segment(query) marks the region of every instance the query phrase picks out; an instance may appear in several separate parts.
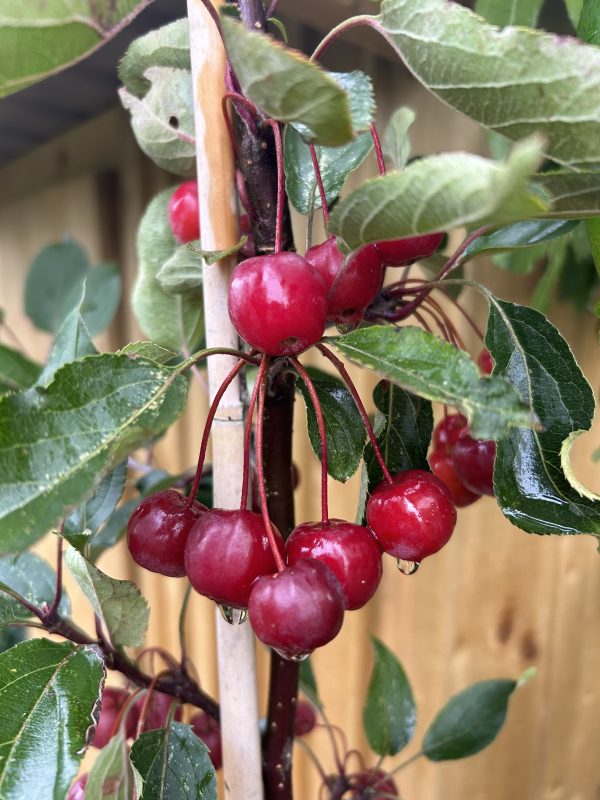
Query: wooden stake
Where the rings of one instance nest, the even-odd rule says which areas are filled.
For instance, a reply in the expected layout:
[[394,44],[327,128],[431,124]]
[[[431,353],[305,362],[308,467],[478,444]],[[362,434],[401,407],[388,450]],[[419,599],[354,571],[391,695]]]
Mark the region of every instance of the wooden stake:
[[[221,112],[221,99],[224,92],[225,54],[216,26],[200,0],[188,0],[192,69],[194,88],[201,240],[204,250],[226,249],[238,241],[237,220],[235,212],[235,182],[232,150]],[[225,795],[230,800],[263,800],[263,791],[258,715],[255,641],[249,623],[236,626],[228,625],[217,611],[218,666]],[[241,403],[239,382],[235,381],[225,394],[212,428],[214,499],[215,507],[236,508],[240,499],[243,452],[243,408]],[[237,347],[238,339],[227,314],[227,285],[235,259],[229,258],[204,269],[204,301],[207,347]],[[209,358],[208,373],[211,398],[233,364],[231,357]]]

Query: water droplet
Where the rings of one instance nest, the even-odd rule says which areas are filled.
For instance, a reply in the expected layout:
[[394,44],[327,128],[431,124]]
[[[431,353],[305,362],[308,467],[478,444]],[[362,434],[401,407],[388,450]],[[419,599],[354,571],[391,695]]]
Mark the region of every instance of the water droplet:
[[286,660],[296,662],[300,662],[304,661],[308,658],[310,654],[306,653],[297,655],[291,655],[287,653],[281,651],[276,648],[274,648],[279,655]]
[[421,562],[416,562],[402,559],[398,558],[396,562],[398,570],[405,575],[411,575],[417,572]]
[[227,622],[232,625],[236,625],[243,624],[248,618],[248,609],[236,609],[222,604],[218,604],[221,614],[225,620]]

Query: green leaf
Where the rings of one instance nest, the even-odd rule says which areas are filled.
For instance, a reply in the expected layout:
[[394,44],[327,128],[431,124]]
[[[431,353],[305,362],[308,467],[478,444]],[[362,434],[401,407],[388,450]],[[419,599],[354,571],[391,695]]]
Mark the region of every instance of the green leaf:
[[550,218],[568,218],[579,219],[600,214],[600,170],[594,170],[573,172],[557,170],[553,172],[544,172],[536,175],[532,185],[547,198],[550,204],[550,208],[543,216]]
[[[104,475],[130,451],[143,444],[158,433],[157,424],[163,429],[173,422],[184,409],[187,393],[187,380],[179,374],[183,367],[173,370],[159,367],[152,362],[104,353],[60,368],[49,387],[35,387],[21,394],[8,396],[0,400],[0,428],[3,432],[0,448],[0,550],[22,550],[38,539],[69,511],[90,496]],[[169,416],[163,412],[168,402]]]
[[139,227],[137,236],[138,276],[132,299],[133,308],[140,326],[146,335],[161,346],[177,351],[182,349],[182,326],[187,343],[193,344],[200,337],[203,327],[203,316],[202,295],[200,291],[192,292],[182,297],[171,295],[164,291],[157,279],[157,275],[162,266],[172,257],[178,246],[172,234],[168,220],[168,204],[173,191],[171,187],[159,193],[147,207]]
[[600,45],[600,5],[597,0],[584,0],[577,28],[577,37],[590,44],[596,45]]
[[[157,282],[164,291],[170,294],[185,294],[190,291],[196,292],[201,289],[203,281],[203,266],[201,257],[188,244],[177,247],[172,256],[166,260],[156,275]],[[200,246],[199,240],[195,245]]]
[[77,647],[69,642],[59,644],[41,638],[21,643],[0,655],[0,705],[5,711],[0,717],[0,795],[3,800],[20,800],[33,795],[38,800],[59,800],[65,797],[69,786],[77,770],[86,742],[86,735],[92,724],[92,715],[97,707],[105,673],[100,653],[95,647]]
[[129,760],[128,747],[122,732],[118,732],[99,753],[90,771],[85,791],[85,800],[135,800],[135,789],[133,772]]
[[410,146],[409,131],[416,118],[416,114],[411,108],[405,107],[399,107],[392,115],[385,130],[382,143],[384,153],[391,161],[395,169],[404,169],[410,155]]
[[535,28],[540,11],[544,0],[476,0],[474,12],[484,17],[490,23],[501,27],[510,26],[522,26]]
[[191,71],[189,32],[189,26],[187,18],[183,18],[170,23],[158,29],[139,37],[130,44],[119,66],[119,77],[128,92],[140,98],[151,88],[151,83],[145,76],[146,70],[152,67],[165,67]]
[[299,123],[305,126],[307,141],[334,147],[348,143],[354,136],[349,98],[337,81],[300,53],[284,47],[272,38],[261,33],[249,31],[243,25],[224,15],[221,21],[229,57],[244,94],[258,106],[266,115],[282,122]]
[[93,337],[108,328],[114,317],[121,297],[121,278],[118,266],[112,262],[105,262],[93,267],[87,275],[85,282],[85,291],[80,311],[84,321]]
[[452,697],[438,714],[425,734],[422,750],[431,761],[440,761],[463,758],[479,752],[489,745],[496,737],[505,722],[509,700],[517,685],[516,681],[499,679],[478,682]]
[[566,258],[568,251],[567,242],[562,240],[554,247],[549,249],[543,274],[537,283],[531,297],[530,305],[540,312],[544,313],[548,310],[554,297],[555,290],[559,283],[563,270],[566,266]]
[[66,3],[61,0],[51,0],[41,3],[24,3],[20,0],[4,0],[0,13],[0,98],[39,81],[81,59],[117,34],[126,18],[132,19],[148,4],[140,0],[121,0],[117,3],[107,0],[80,0],[76,3]]
[[63,534],[68,541],[73,545],[70,536],[80,534],[86,530],[94,534],[106,520],[111,516],[123,494],[125,487],[127,472],[127,461],[125,460],[103,478],[91,497],[82,505],[70,514],[64,521]]
[[600,217],[596,217],[587,220],[586,223],[587,231],[593,259],[598,275],[600,276]]
[[129,518],[140,502],[140,498],[136,498],[120,505],[110,517],[102,528],[85,543],[90,561],[95,562],[101,554],[115,545],[125,533]]
[[498,443],[494,475],[495,494],[502,512],[513,524],[530,533],[551,534],[600,533],[600,504],[595,496],[581,485],[575,477],[570,466],[569,455],[573,441],[583,432],[590,428],[595,408],[593,391],[582,373],[567,344],[558,331],[542,314],[529,308],[498,300],[485,290],[490,300],[490,313],[485,343],[495,362],[494,374],[503,375],[514,385],[525,401],[531,403],[541,423],[541,430],[514,429]]
[[359,70],[355,70],[348,72],[330,72],[326,73],[345,91],[349,103],[352,126],[355,132],[367,131],[372,123],[375,110],[375,102],[372,81],[369,75]]
[[[322,206],[313,165],[308,146],[294,128],[287,125],[284,140],[284,161],[286,177],[286,191],[291,202],[300,213],[307,214],[311,207],[318,208]],[[338,196],[348,175],[363,162],[372,149],[372,140],[370,134],[362,134],[346,145],[336,148],[316,146],[316,152],[328,205]]]
[[[374,426],[378,444],[387,467],[393,475],[402,470],[417,469],[429,470],[427,455],[433,429],[433,414],[430,402],[410,393],[388,381],[380,381],[374,389],[373,398],[377,413]],[[383,474],[370,442],[364,450],[364,459],[367,468],[369,491],[384,478]]]
[[[327,439],[328,461],[328,472],[335,479],[344,482],[356,472],[361,460],[366,435],[363,423],[352,396],[342,381],[316,368],[308,368],[308,372],[312,380],[322,408]],[[298,378],[296,384],[306,403],[308,432],[312,447],[319,460],[321,455],[321,443],[316,416],[310,396],[304,382]]]
[[532,247],[560,238],[571,232],[580,222],[575,220],[529,220],[518,222],[477,238],[464,251],[461,261],[465,261],[481,253],[497,252]]
[[217,800],[217,785],[214,771],[206,746],[192,731],[191,726],[176,722],[171,722],[169,727],[150,731],[142,734],[134,743],[131,750],[131,761],[135,770],[139,800]]
[[519,27],[499,30],[459,4],[440,0],[422,0],[416,8],[413,0],[383,0],[379,19],[390,42],[410,70],[419,81],[448,104],[485,126],[499,132],[515,141],[535,132],[544,136],[546,141],[544,152],[557,163],[568,165],[598,164],[600,160],[600,50],[572,39]]
[[[11,590],[37,607],[41,607],[45,604],[51,605],[55,597],[56,585],[56,575],[53,569],[42,559],[34,553],[26,552],[19,555],[12,554],[0,556],[0,628],[14,621],[29,619],[32,615],[28,610],[11,597],[3,593],[3,587]],[[66,616],[70,615],[70,602],[64,590],[59,608],[62,615]]]
[[380,756],[394,755],[401,751],[412,739],[416,725],[416,708],[411,688],[402,666],[392,651],[376,637],[371,637],[374,648],[375,663],[369,685],[363,716],[364,729],[371,749]]
[[414,327],[370,326],[330,340],[347,358],[380,374],[397,383],[405,389],[426,399],[454,406],[466,416],[473,436],[482,439],[497,439],[506,433],[507,428],[515,426],[530,426],[536,424],[536,419],[530,410],[523,405],[516,390],[505,379],[494,376],[481,377],[478,368],[466,353],[428,333]]
[[4,652],[19,643],[25,640],[27,637],[26,629],[21,627],[0,629],[0,653]]
[[187,70],[156,66],[145,70],[145,76],[152,86],[142,99],[122,88],[119,92],[121,103],[131,114],[131,126],[139,146],[160,168],[178,175],[189,177],[195,175],[195,139],[193,91],[191,73]]
[[400,172],[394,172],[365,182],[337,205],[330,216],[329,231],[340,237],[346,248],[352,250],[366,243],[449,229],[470,224],[506,223],[525,218],[541,216],[547,207],[540,197],[531,193],[526,187],[525,181],[539,163],[539,145],[535,139],[529,139],[514,147],[507,161],[502,163],[465,153],[449,153],[427,157],[413,162]]
[[46,363],[37,383],[41,386],[47,386],[53,379],[58,369],[66,364],[80,359],[88,355],[93,355],[98,353],[91,339],[90,333],[80,313],[81,304],[67,314],[57,333]]
[[583,5],[583,0],[565,0],[565,5],[570,19],[574,29],[577,29]]
[[151,341],[136,341],[128,344],[118,351],[118,355],[126,355],[132,359],[143,358],[152,361],[157,364],[161,365],[169,363],[178,357],[177,353],[162,347]]
[[307,658],[300,663],[299,672],[299,688],[304,694],[318,710],[323,711],[324,705],[319,694],[316,679],[310,658]]
[[149,607],[139,590],[131,581],[113,579],[95,567],[74,548],[70,546],[65,555],[65,561],[82,592],[87,598],[95,612],[105,623],[113,643],[116,647],[127,646],[135,647],[143,644],[149,620]]
[[40,365],[29,359],[21,353],[7,346],[0,344],[0,394],[28,388],[35,383],[42,369]]

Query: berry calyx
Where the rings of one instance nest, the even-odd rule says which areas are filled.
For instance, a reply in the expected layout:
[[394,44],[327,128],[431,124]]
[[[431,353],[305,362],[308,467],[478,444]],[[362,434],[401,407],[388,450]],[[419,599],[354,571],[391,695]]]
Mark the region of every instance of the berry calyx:
[[380,582],[382,574],[381,549],[373,534],[365,527],[337,519],[332,519],[326,524],[322,522],[304,523],[295,528],[286,541],[287,564],[292,566],[302,559],[313,558],[325,563],[336,576],[344,593],[346,610],[353,610],[362,607],[374,594]]
[[228,309],[233,324],[238,333],[249,345],[268,355],[296,355],[317,342],[324,332],[327,316],[327,286],[320,274],[307,260],[293,252],[280,252],[275,254],[253,257],[239,263],[233,272],[228,291]]
[[[172,704],[177,702],[172,696],[153,690],[148,706],[140,733],[165,727]],[[126,726],[126,733],[128,738],[136,738],[140,717],[143,712],[147,694],[143,693],[133,703],[127,715]],[[179,722],[183,716],[183,706],[178,706],[174,714],[174,719]]]
[[367,522],[385,552],[397,558],[418,563],[424,558],[436,552],[444,546],[450,538],[456,523],[456,510],[449,491],[439,479],[425,470],[409,470],[395,474],[391,483],[383,482],[376,486],[366,505]]
[[106,686],[103,691],[101,705],[100,715],[95,730],[91,745],[99,749],[103,748],[110,740],[115,732],[115,724],[121,708],[128,699],[131,694],[127,691],[116,687]]
[[342,625],[345,605],[343,591],[333,572],[323,563],[314,559],[302,560],[274,575],[259,578],[252,589],[248,608],[251,625],[257,637],[265,644],[273,648],[287,660],[302,660],[314,650],[335,638]]
[[433,432],[432,441],[433,451],[439,450],[451,452],[458,439],[463,432],[467,430],[468,426],[467,418],[462,414],[458,413],[445,415],[436,425]]
[[379,242],[375,245],[381,257],[384,266],[406,266],[430,256],[440,247],[445,235],[444,231],[429,234]]
[[[252,585],[259,577],[272,574],[278,570],[261,515],[247,510],[212,509],[200,517],[190,533],[185,551],[185,562],[188,579],[197,592],[219,603],[240,609],[247,608]],[[283,555],[284,545],[279,533],[273,526],[276,539]]]
[[488,375],[492,373],[494,367],[494,363],[491,354],[487,348],[483,348],[479,354],[477,358],[477,363],[479,367],[481,372]]
[[307,734],[313,730],[316,724],[317,718],[315,710],[312,704],[306,701],[298,700],[296,707],[296,711],[294,727],[294,736],[302,736]]
[[493,475],[496,446],[495,442],[490,440],[475,440],[465,431],[457,441],[452,451],[452,463],[457,474],[462,483],[470,490],[481,494],[494,495]]
[[183,577],[186,573],[184,561],[185,545],[190,531],[200,516],[206,512],[206,507],[197,501],[189,505],[189,499],[175,490],[165,490],[151,495],[143,500],[130,517],[127,528],[127,541],[129,550],[136,563],[150,571],[172,577]]
[[190,723],[194,734],[203,741],[209,751],[209,755],[215,771],[222,767],[222,748],[220,728],[219,724],[204,711],[200,711],[191,718]]
[[452,461],[452,457],[449,452],[442,450],[437,450],[429,455],[428,460],[431,468],[434,475],[441,480],[448,489],[452,497],[454,504],[458,507],[466,507],[479,499],[480,495],[469,490],[462,482],[457,474]]
[[84,800],[85,794],[85,788],[87,784],[89,776],[87,772],[77,778],[77,779],[71,786],[66,797],[66,800]]
[[352,800],[383,800],[390,797],[398,797],[398,790],[392,777],[381,769],[377,768],[378,769],[366,770],[350,777],[350,793],[347,797]]
[[168,208],[169,223],[174,237],[179,244],[183,244],[200,239],[199,212],[198,188],[196,180],[190,180],[180,185],[173,193],[169,201]]

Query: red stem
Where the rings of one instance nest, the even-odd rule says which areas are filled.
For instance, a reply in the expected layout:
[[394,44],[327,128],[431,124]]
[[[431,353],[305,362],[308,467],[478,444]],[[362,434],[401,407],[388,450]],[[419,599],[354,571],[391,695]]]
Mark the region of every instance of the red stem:
[[380,138],[374,122],[370,127],[370,131],[373,141],[374,148],[377,160],[379,173],[381,177],[386,175],[386,169],[382,149]]
[[243,510],[247,509],[250,465],[250,457],[252,426],[252,420],[260,386],[263,382],[267,365],[267,361],[263,358],[258,371],[247,411],[244,434],[244,454],[243,475],[240,505],[240,509]]
[[323,183],[315,146],[311,144],[309,148],[314,170],[321,201],[323,217],[325,226],[327,228],[329,216],[329,211],[327,203],[326,195]]
[[354,400],[373,448],[375,455],[384,475],[386,482],[393,483],[393,479],[386,465],[380,450],[372,427],[363,403],[357,390],[351,378],[342,361],[335,356],[328,348],[321,344],[315,345],[325,357],[333,363],[343,379]]
[[284,211],[285,193],[285,181],[282,138],[279,123],[272,119],[265,120],[272,128],[274,135],[277,165],[277,204],[276,217],[275,240],[275,253],[281,252],[282,244],[282,228]]
[[326,432],[322,408],[312,380],[303,366],[296,357],[290,359],[294,367],[304,382],[306,386],[312,401],[317,421],[321,443],[321,517],[322,525],[325,526],[329,524],[328,506],[328,489],[327,485],[328,465],[328,454]]
[[[364,15],[350,18],[341,23],[329,32],[326,37],[322,40],[313,53],[310,60],[317,60],[322,54],[340,35],[353,28],[363,25],[372,28],[381,34],[385,36],[384,30],[375,17]],[[390,37],[385,37],[388,42]]]

